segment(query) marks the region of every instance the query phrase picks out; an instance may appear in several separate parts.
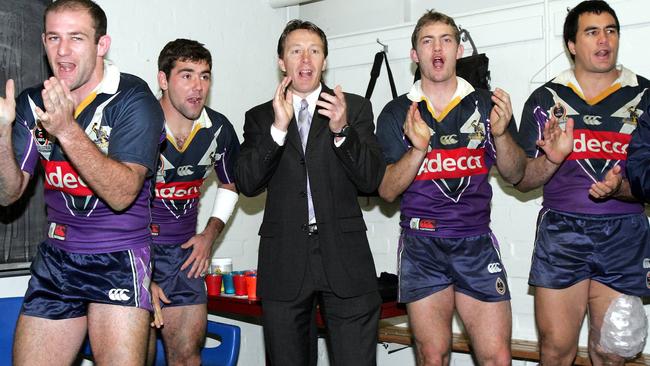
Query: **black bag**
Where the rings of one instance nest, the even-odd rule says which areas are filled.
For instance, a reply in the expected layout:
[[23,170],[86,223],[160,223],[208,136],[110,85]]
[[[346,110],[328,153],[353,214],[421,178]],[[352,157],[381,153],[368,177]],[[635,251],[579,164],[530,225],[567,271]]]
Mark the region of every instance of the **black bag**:
[[386,272],[381,272],[380,277],[378,277],[378,286],[379,292],[381,297],[384,302],[397,300],[398,288],[398,275]]
[[[458,59],[456,62],[456,74],[470,83],[473,87],[490,90],[490,82],[489,59],[484,53],[479,54],[468,30],[459,27],[459,30],[462,41],[468,41],[472,48],[472,55]],[[420,80],[421,76],[419,67],[416,69],[414,81]]]
[[371,78],[370,78],[369,82],[365,96],[366,99],[370,99],[375,87],[376,81],[380,74],[382,63],[382,61],[385,61],[388,76],[392,95],[394,99],[398,97],[394,81],[392,72],[390,68],[387,55],[385,50],[376,53],[374,59],[373,66],[370,73]]

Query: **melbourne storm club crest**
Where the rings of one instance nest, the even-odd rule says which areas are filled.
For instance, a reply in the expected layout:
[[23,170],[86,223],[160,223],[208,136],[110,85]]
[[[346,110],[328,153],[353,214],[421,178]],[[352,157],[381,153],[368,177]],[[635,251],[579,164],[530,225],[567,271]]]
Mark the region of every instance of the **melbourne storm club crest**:
[[32,130],[33,138],[36,144],[37,150],[48,160],[52,151],[52,142],[48,133],[42,126],[39,120],[37,120],[34,129]]

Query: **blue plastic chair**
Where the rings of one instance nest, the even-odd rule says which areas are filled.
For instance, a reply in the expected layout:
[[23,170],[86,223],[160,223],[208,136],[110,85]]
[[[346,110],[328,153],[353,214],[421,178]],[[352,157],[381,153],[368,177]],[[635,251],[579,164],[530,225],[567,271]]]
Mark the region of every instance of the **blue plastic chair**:
[[23,301],[23,297],[12,297],[8,298],[0,298],[0,365],[12,365],[13,361],[12,358],[13,340],[16,324]]
[[[201,353],[202,365],[207,366],[235,366],[237,363],[240,347],[241,330],[238,326],[211,321],[207,321],[207,338],[216,340],[220,342],[216,347],[204,347]],[[157,338],[157,342],[155,364],[157,366],[166,366],[164,346],[161,338]],[[82,354],[87,357],[91,357],[92,353],[89,343],[87,339],[83,348]]]

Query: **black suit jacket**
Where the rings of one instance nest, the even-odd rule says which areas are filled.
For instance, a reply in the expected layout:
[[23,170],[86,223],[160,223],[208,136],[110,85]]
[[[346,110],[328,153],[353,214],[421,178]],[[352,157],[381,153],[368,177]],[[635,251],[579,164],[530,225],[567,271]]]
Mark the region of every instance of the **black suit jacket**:
[[[258,293],[264,299],[289,301],[297,296],[303,281],[308,260],[308,235],[304,227],[308,220],[306,185],[308,171],[318,230],[318,237],[325,271],[332,291],[339,297],[351,297],[377,290],[376,271],[366,235],[366,228],[357,197],[358,192],[373,192],[381,182],[385,169],[383,157],[374,133],[373,115],[370,102],[360,96],[346,93],[347,119],[350,127],[348,136],[340,147],[334,146],[334,139],[329,129],[329,119],[314,111],[305,154],[303,152],[295,116],[290,123],[285,144],[281,147],[273,140],[270,132],[274,117],[272,101],[256,106],[245,114],[244,139],[235,172],[238,189],[246,196],[255,196],[266,190],[267,195],[263,221],[259,230],[260,240],[258,263]],[[323,85],[323,91],[333,95],[333,91]]]

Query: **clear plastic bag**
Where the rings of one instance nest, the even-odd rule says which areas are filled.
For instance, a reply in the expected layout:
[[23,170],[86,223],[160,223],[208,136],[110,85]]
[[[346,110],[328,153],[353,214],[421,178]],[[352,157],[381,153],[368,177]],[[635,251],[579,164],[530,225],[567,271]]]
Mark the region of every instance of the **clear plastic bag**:
[[641,299],[635,296],[621,295],[611,303],[604,318],[601,330],[600,345],[605,352],[616,354],[625,358],[631,358],[643,350],[647,333],[647,317]]

